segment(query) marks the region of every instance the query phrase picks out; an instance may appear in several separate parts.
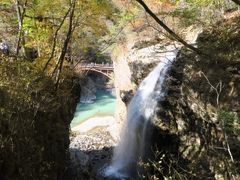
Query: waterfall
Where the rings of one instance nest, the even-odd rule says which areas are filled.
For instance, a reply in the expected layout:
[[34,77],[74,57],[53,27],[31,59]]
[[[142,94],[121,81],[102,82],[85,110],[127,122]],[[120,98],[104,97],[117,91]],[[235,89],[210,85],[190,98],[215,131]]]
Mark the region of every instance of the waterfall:
[[144,154],[146,137],[147,133],[146,132],[148,124],[153,116],[157,105],[157,102],[163,98],[165,93],[163,86],[167,71],[171,65],[176,56],[176,50],[171,50],[173,51],[166,52],[164,57],[160,59],[161,61],[147,77],[143,80],[138,89],[136,93],[128,106],[127,120],[125,125],[123,131],[119,145],[116,147],[112,161],[111,165],[105,169],[104,175],[108,177],[113,177],[119,179],[123,179],[131,177],[135,173],[136,169],[136,165],[138,160],[140,156]]

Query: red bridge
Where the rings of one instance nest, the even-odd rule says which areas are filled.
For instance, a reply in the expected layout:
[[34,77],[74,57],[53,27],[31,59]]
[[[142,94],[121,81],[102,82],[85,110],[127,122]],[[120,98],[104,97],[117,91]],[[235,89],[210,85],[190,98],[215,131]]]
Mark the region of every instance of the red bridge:
[[111,79],[112,77],[110,75],[113,71],[114,70],[113,65],[113,64],[106,63],[104,64],[105,63],[100,64],[94,63],[80,63],[76,65],[75,68],[74,68],[76,72],[80,72],[85,71],[87,74],[90,71],[92,71],[100,73],[106,76]]

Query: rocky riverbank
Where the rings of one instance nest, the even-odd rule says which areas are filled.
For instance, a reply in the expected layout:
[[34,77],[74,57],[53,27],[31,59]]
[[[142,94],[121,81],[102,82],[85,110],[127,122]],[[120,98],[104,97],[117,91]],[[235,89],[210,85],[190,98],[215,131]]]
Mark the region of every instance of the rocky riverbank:
[[[114,130],[109,127],[112,127],[112,123],[104,126],[98,126],[98,123],[93,126],[93,121],[89,120],[90,125],[91,124],[92,128],[87,131],[83,131],[81,127],[71,135],[70,140],[70,145],[69,147],[71,163],[71,176],[75,178],[84,178],[88,179],[95,178],[96,174],[100,173],[102,167],[109,163],[112,157],[114,147],[116,146],[117,142],[112,135]],[[86,126],[81,126],[84,127]]]

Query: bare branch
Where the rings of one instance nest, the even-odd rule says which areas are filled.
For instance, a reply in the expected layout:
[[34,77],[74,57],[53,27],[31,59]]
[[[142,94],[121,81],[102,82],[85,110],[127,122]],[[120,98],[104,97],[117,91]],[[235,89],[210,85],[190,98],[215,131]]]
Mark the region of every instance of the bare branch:
[[[221,80],[220,79],[219,83],[215,86],[214,87],[207,77],[202,71],[201,73],[207,81],[210,86],[216,93],[217,97],[216,99],[217,103],[217,107],[219,108],[219,100],[222,90],[224,86]],[[222,120],[221,124],[225,141],[227,148],[224,149],[227,149],[229,155],[232,162],[234,162],[233,156],[231,150],[230,145],[229,147],[228,137],[225,131],[224,132],[225,123],[224,125],[224,120]]]

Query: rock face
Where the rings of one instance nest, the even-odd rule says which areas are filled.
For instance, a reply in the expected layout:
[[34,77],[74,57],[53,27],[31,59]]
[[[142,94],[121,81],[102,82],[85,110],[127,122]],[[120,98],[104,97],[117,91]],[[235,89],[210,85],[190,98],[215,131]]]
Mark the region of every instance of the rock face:
[[0,149],[0,179],[49,179],[63,179],[69,160],[69,155],[68,151],[69,143],[69,126],[73,116],[78,99],[79,89],[79,81],[77,77],[66,77],[60,84],[58,91],[56,93],[54,84],[51,80],[40,73],[35,71],[24,63],[19,63],[21,71],[20,74],[18,69],[14,62],[10,64],[2,61],[0,68],[1,75],[0,80],[0,140],[1,144]]
[[96,92],[97,90],[95,84],[91,78],[86,78],[85,82],[82,86],[80,100],[81,103],[93,103],[94,101],[95,99],[96,101]]
[[[174,178],[187,177],[187,179],[230,179],[238,177],[239,167],[239,150],[240,146],[239,135],[240,96],[238,92],[240,92],[239,79],[240,81],[239,43],[234,40],[239,36],[236,26],[230,27],[237,32],[228,35],[226,40],[227,44],[231,44],[231,49],[226,45],[221,45],[225,42],[221,37],[224,32],[224,27],[230,25],[225,22],[221,22],[219,30],[206,30],[199,36],[197,44],[202,51],[205,51],[212,55],[208,56],[204,55],[201,56],[194,53],[190,53],[183,48],[179,53],[177,59],[174,63],[165,82],[166,96],[162,101],[158,103],[158,107],[152,122],[152,129],[150,135],[152,136],[153,152],[150,156],[153,166],[143,165],[140,169],[147,169],[148,173],[143,174],[150,178],[153,174],[158,177],[169,176]],[[147,53],[145,50],[145,57],[141,56],[141,51],[144,51],[143,47],[134,50],[132,45],[125,58],[116,58],[115,67],[115,73],[116,81],[124,80],[126,85],[121,85],[121,82],[116,82],[116,87],[118,90],[118,101],[122,101],[118,107],[121,111],[119,116],[120,120],[124,121],[125,107],[123,100],[128,103],[132,91],[134,92],[136,88],[142,80],[152,69],[156,63],[156,58],[148,58],[151,57],[157,57],[159,53]],[[125,67],[121,67],[117,62],[124,61]],[[122,76],[121,70],[124,70],[128,76]],[[155,49],[158,45],[148,47]],[[146,64],[145,58],[149,59]]]
[[[232,97],[227,95],[230,87],[227,87],[228,81],[222,80],[225,78],[232,80],[233,76],[225,73],[223,77],[219,76],[219,72],[216,71],[209,76],[209,72],[213,71],[216,67],[210,65],[202,61],[197,61],[198,57],[193,55],[187,55],[184,53],[180,53],[178,59],[174,64],[165,83],[166,88],[168,93],[165,99],[160,102],[153,122],[154,130],[152,135],[156,150],[161,152],[164,156],[162,166],[178,159],[178,163],[172,165],[177,169],[180,168],[193,172],[187,177],[194,179],[203,179],[207,178],[214,179],[231,179],[234,173],[234,165],[237,165],[239,156],[236,148],[239,148],[239,142],[233,132],[228,134],[231,138],[226,139],[226,132],[222,126],[223,120],[219,113],[220,109],[216,104],[217,98],[217,94],[213,90],[209,82],[217,86],[219,78],[226,85],[222,90],[223,100],[219,99],[219,104],[228,104],[228,106],[222,106],[229,111],[233,110],[240,97],[236,97],[235,102],[232,102]],[[231,162],[231,155],[228,151],[227,143],[230,143],[231,152],[235,158],[235,164]],[[219,69],[223,65],[217,65]],[[212,78],[217,77],[215,81]],[[166,172],[171,174],[173,172]],[[203,72],[207,75],[202,74]]]
[[96,99],[96,94],[97,90],[100,90],[113,89],[114,87],[111,83],[108,77],[105,76],[98,73],[90,72],[88,72],[88,73],[84,78],[81,83],[81,95],[80,102],[83,103],[93,103]]
[[[131,100],[128,98],[131,97],[132,92],[136,91],[136,89],[140,83],[148,74],[158,63],[160,58],[164,55],[165,46],[174,47],[179,47],[179,44],[173,43],[169,46],[169,42],[161,39],[162,35],[148,27],[142,27],[141,30],[132,29],[128,29],[126,33],[125,42],[121,42],[112,52],[112,58],[114,67],[114,71],[116,94],[117,98],[116,119],[121,125],[126,118],[126,106],[121,99],[123,96],[127,97],[127,101]],[[201,28],[190,28],[184,32],[184,33],[188,42],[190,43],[196,39],[200,31],[201,33]],[[125,95],[123,95],[124,91]],[[130,92],[127,94],[125,93]]]
[[128,52],[126,51],[127,49],[127,47],[121,46],[113,52],[112,56],[114,68],[115,90],[116,88],[116,106],[117,106],[116,110],[115,117],[119,124],[123,124],[122,123],[126,116],[126,106],[121,99],[121,90],[128,91],[133,89],[133,85],[131,81],[131,73],[130,68],[128,64],[127,58]]

